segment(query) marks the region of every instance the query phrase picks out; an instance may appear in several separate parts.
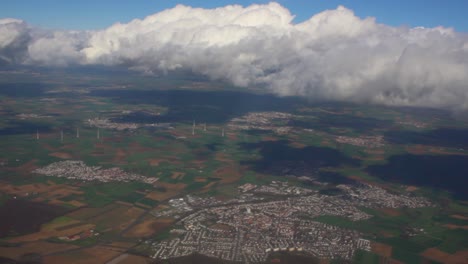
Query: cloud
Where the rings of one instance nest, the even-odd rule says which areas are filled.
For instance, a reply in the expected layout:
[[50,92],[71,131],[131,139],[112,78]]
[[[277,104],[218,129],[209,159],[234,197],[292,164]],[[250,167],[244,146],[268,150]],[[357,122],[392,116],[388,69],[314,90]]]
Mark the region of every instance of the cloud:
[[65,65],[79,64],[125,65],[130,68],[151,72],[165,72],[180,68],[188,69],[215,79],[224,79],[241,86],[263,86],[279,95],[297,95],[319,100],[326,99],[394,105],[425,106],[466,110],[468,106],[468,36],[448,28],[416,28],[392,27],[377,23],[374,18],[360,19],[350,10],[341,6],[334,10],[327,10],[314,15],[308,20],[298,24],[292,22],[294,17],[287,9],[276,3],[244,7],[236,5],[213,9],[194,8],[181,5],[141,19],[136,19],[126,24],[117,23],[106,29],[99,31],[78,32],[41,30],[28,26],[25,22],[11,19],[0,20],[0,60],[17,63]]
[[47,65],[62,66],[73,64],[81,64],[86,63],[86,58],[81,51],[87,44],[87,40],[89,37],[89,32],[61,31],[57,31],[53,32],[45,32],[42,36],[31,41],[28,47],[28,52],[29,56],[27,63]]
[[31,39],[30,30],[24,21],[10,18],[0,19],[0,64],[11,63],[18,63],[22,61],[26,55],[25,52],[29,43]]

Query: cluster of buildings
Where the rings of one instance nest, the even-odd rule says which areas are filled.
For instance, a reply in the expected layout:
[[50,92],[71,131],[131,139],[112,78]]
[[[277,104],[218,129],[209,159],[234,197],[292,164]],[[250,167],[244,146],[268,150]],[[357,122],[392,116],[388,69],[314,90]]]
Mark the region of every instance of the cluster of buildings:
[[153,258],[164,259],[188,255],[195,252],[231,261],[241,261],[245,263],[254,263],[265,261],[271,252],[284,251],[299,251],[321,258],[332,258],[351,259],[356,250],[370,250],[370,241],[366,239],[358,232],[315,221],[318,216],[338,216],[353,221],[367,220],[372,216],[360,210],[360,206],[379,208],[386,206],[399,207],[407,206],[418,207],[431,206],[425,198],[394,195],[378,187],[363,185],[354,186],[348,185],[339,185],[344,192],[340,195],[323,195],[317,191],[288,185],[283,182],[273,182],[268,185],[245,184],[239,187],[239,197],[228,202],[214,202],[215,198],[202,198],[193,195],[171,200],[170,207],[180,207],[177,228],[171,230],[173,239],[153,243]]
[[109,129],[122,130],[134,130],[138,128],[138,124],[134,123],[117,123],[113,122],[109,119],[105,118],[106,119],[95,118],[93,119],[88,119],[87,122],[88,125],[93,127]]
[[123,130],[135,130],[139,128],[145,127],[156,128],[170,129],[172,128],[170,123],[153,123],[149,124],[143,123],[132,123],[118,122],[114,122],[110,119],[106,118],[103,119],[99,118],[96,118],[92,119],[88,119],[86,123],[90,126],[98,128],[106,129]]
[[405,207],[410,208],[429,207],[434,205],[430,201],[423,197],[414,196],[410,196],[402,194],[392,194],[381,188],[373,185],[363,184],[358,185],[360,186],[344,185],[337,185],[337,189],[338,188],[344,191],[346,197],[350,202],[360,206],[371,208],[400,208]]
[[30,114],[22,113],[20,114],[19,114],[16,116],[20,119],[31,119],[46,118],[50,118],[53,116],[47,115],[43,115],[31,113]]
[[206,197],[201,197],[191,194],[189,194],[182,198],[175,198],[168,201],[169,208],[164,209],[158,208],[150,212],[153,216],[158,217],[172,217],[178,219],[185,214],[194,210],[197,209],[212,207],[224,205],[241,204],[251,202],[261,201],[265,199],[264,197],[257,196],[252,193],[241,193],[235,198],[230,199],[226,200],[220,200],[210,196]]
[[186,201],[182,198],[176,198],[168,201],[168,202],[171,207],[169,209],[165,210],[161,210],[157,209],[150,212],[154,217],[164,217],[173,216],[174,218],[178,218],[180,214],[184,214],[184,213],[192,211],[194,209],[189,205],[188,205]]
[[80,233],[68,236],[62,236],[57,238],[64,241],[74,241],[88,238],[94,236],[99,236],[100,234],[92,229],[91,229]]
[[399,121],[398,124],[406,126],[412,126],[418,128],[424,128],[428,127],[428,125],[427,123],[413,120],[408,120],[406,121]]
[[158,178],[152,177],[148,177],[132,173],[128,173],[117,167],[104,169],[99,166],[87,166],[83,161],[71,160],[62,161],[53,163],[41,168],[38,168],[32,172],[48,176],[61,177],[74,180],[109,182],[123,182],[138,181],[150,184],[155,184],[158,180]]
[[340,143],[348,144],[361,147],[376,148],[385,146],[384,145],[384,141],[383,136],[379,135],[377,136],[363,136],[357,137],[337,136],[335,137],[335,141],[336,141]]
[[[356,249],[370,250],[370,241],[361,238],[358,232],[308,220],[294,221],[285,220],[269,223],[271,227],[265,226],[258,226],[254,228],[238,227],[231,228],[226,226],[212,227],[195,227],[189,230],[179,229],[173,231],[180,236],[168,241],[164,241],[154,246],[154,258],[170,258],[174,256],[182,256],[197,252],[206,255],[232,261],[239,261],[243,263],[257,263],[265,261],[269,254],[282,251],[295,252],[302,252],[322,258],[336,258],[351,259]],[[248,223],[255,215],[241,215]]]
[[274,112],[253,112],[245,115],[241,117],[231,119],[227,126],[233,129],[244,130],[269,130],[274,132],[278,134],[288,134],[293,127],[287,126],[288,121],[294,116],[288,113]]
[[[260,194],[279,195],[306,195],[310,194],[315,193],[315,191],[308,189],[289,185],[287,182],[273,181],[268,185],[264,185],[258,186],[250,184],[246,184],[249,185],[253,185],[248,189],[254,193]],[[238,188],[245,192],[246,187],[245,186],[247,185],[243,185]]]

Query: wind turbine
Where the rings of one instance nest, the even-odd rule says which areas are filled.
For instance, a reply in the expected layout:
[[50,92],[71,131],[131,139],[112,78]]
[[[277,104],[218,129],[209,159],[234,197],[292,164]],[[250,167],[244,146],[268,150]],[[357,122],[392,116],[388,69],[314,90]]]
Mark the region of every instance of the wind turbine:
[[195,120],[193,120],[192,133],[193,136],[195,133]]

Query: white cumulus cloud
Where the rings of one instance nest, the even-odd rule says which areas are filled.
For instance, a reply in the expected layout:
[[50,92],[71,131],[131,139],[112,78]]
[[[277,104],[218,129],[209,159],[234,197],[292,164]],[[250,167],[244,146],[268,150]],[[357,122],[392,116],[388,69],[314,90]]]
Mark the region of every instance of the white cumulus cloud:
[[194,8],[182,5],[125,24],[117,23],[104,30],[81,32],[39,30],[28,25],[22,21],[11,19],[0,20],[0,60],[17,63],[33,63],[58,65],[83,64],[126,65],[130,68],[148,71],[168,71],[179,68],[188,69],[215,79],[225,79],[241,86],[254,86],[261,85],[280,95],[297,95],[315,99],[323,99],[396,105],[425,106],[467,110],[468,106],[468,36],[445,27],[427,28],[393,27],[377,23],[374,18],[359,18],[351,10],[341,6],[334,10],[327,10],[312,16],[308,20],[298,24],[292,22],[294,17],[287,9],[276,3],[244,7],[235,5],[212,9]]

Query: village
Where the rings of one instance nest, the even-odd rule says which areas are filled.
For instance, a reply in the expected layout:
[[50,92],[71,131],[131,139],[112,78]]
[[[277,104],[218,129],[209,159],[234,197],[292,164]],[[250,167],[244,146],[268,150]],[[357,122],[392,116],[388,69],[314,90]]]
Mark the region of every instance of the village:
[[346,218],[350,221],[360,221],[373,217],[357,207],[381,208],[386,207],[392,208],[407,207],[411,208],[433,206],[426,198],[391,194],[379,187],[364,184],[356,185],[338,185],[344,193],[334,196],[322,195],[318,191],[290,185],[285,182],[274,181],[267,185],[244,184],[238,188],[239,196],[230,200],[222,202],[212,197],[206,198],[189,195],[169,201],[170,209],[160,212],[152,212],[155,217],[172,217],[179,219],[175,228],[170,231],[175,238],[158,242],[150,240],[145,242],[153,247],[153,259],[165,259],[188,255],[195,252],[231,261],[241,261],[245,263],[254,263],[265,261],[270,253],[281,251],[300,252],[322,258],[330,258],[351,259],[356,250],[370,250],[370,241],[357,231],[345,229],[317,221],[316,218],[322,216],[334,216]]
[[28,113],[21,113],[17,115],[16,115],[19,119],[23,120],[28,119],[34,119],[47,118],[51,118],[53,117],[49,115],[45,115],[32,113],[26,114]]
[[110,119],[106,118],[94,118],[92,119],[88,119],[86,122],[89,126],[98,128],[107,129],[112,129],[121,131],[122,130],[135,130],[139,128],[145,127],[154,128],[168,129],[172,129],[171,124],[169,123],[153,123],[149,124],[143,123],[134,123],[118,122],[114,122]]
[[281,135],[282,134],[287,134],[291,131],[292,127],[287,126],[288,121],[294,116],[291,114],[279,112],[253,112],[241,117],[231,119],[228,125],[231,129],[238,130],[248,130],[252,129],[261,130],[269,130]]
[[363,136],[357,137],[337,136],[335,137],[335,141],[341,143],[348,144],[361,147],[374,148],[383,147],[384,145],[384,141],[383,136],[379,135],[380,136]]
[[39,174],[56,177],[61,177],[74,180],[107,182],[124,182],[137,181],[152,184],[157,183],[158,178],[145,176],[126,172],[121,169],[116,167],[112,168],[104,169],[99,166],[87,166],[83,161],[73,160],[68,160],[64,161],[56,162],[35,170],[32,172]]
[[428,127],[429,125],[428,123],[414,120],[409,119],[411,120],[400,121],[398,122],[397,123],[404,126],[412,126],[416,128],[420,128],[420,129]]

